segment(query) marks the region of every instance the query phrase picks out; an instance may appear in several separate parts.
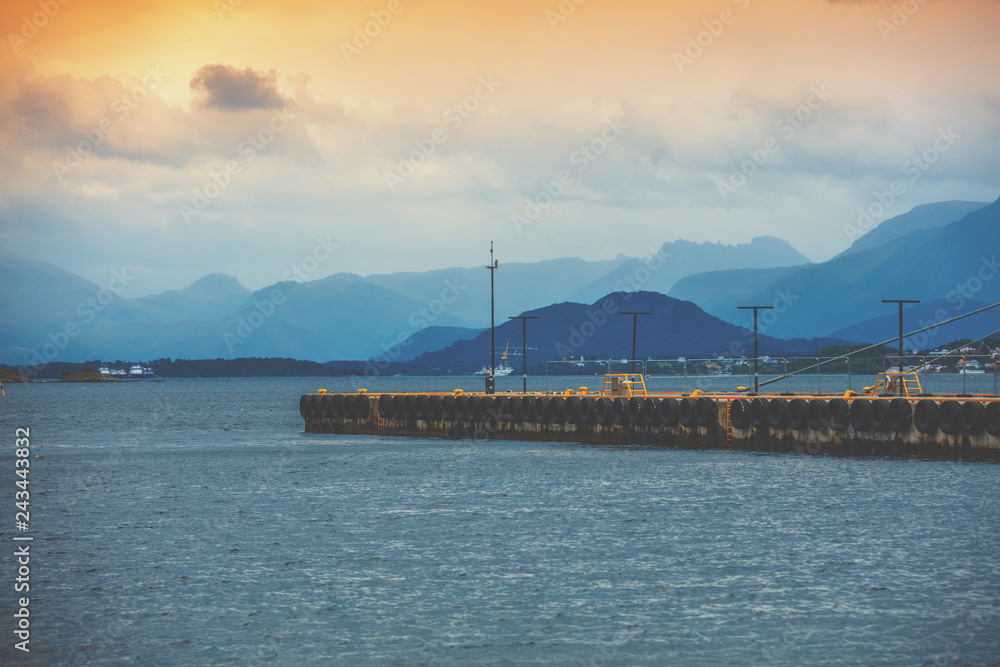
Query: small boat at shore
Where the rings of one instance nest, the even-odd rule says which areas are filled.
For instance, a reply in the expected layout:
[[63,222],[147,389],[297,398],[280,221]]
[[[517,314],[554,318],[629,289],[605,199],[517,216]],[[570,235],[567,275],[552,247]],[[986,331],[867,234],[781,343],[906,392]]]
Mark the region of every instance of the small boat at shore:
[[105,366],[100,367],[98,372],[103,375],[107,375],[122,380],[132,380],[155,379],[158,377],[151,368],[143,366],[139,364],[133,364],[127,372],[122,369],[110,369]]

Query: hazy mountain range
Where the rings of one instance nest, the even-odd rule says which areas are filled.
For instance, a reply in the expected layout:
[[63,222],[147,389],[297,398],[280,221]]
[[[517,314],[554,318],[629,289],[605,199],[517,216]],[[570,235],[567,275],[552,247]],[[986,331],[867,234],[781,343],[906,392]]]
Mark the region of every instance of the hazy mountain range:
[[[648,257],[589,262],[574,257],[534,263],[501,263],[495,274],[499,347],[510,337],[515,348],[520,344],[520,322],[507,322],[510,315],[533,313],[546,317],[529,325],[536,354],[553,358],[583,354],[628,356],[632,318],[613,316],[580,346],[570,345],[571,328],[607,295],[631,308],[657,313],[640,320],[640,354],[728,354],[733,341],[746,338],[735,325],[750,325],[750,316],[738,305],[775,305],[774,311],[761,313],[761,329],[768,351],[804,351],[833,339],[874,342],[895,335],[895,307],[881,302],[882,298],[919,298],[924,302],[908,313],[907,329],[1000,300],[995,253],[1000,247],[1000,201],[992,203],[944,202],[919,207],[882,223],[832,260],[814,265],[782,240],[764,237],[739,245],[672,241]],[[252,293],[232,277],[214,272],[185,288],[137,298],[119,297],[128,275],[113,276],[106,285],[97,285],[47,263],[27,257],[5,254],[0,256],[0,363],[21,365],[93,359],[288,357],[310,360],[369,359],[386,353],[398,360],[438,365],[447,360],[469,367],[489,361],[482,330],[489,325],[489,272],[482,267],[371,275],[338,274],[306,283],[281,282]],[[938,333],[942,343],[1000,320],[993,311]]]
[[[371,358],[406,341],[407,358],[473,335],[489,324],[489,273],[482,267],[445,269],[421,273],[376,274],[366,277],[343,273],[304,283],[284,282],[251,293],[233,277],[212,273],[186,288],[132,299],[117,296],[129,276],[102,287],[36,259],[14,255],[0,255],[0,280],[12,287],[0,295],[0,362],[24,365],[56,360],[186,358],[278,356],[321,361]],[[623,256],[612,260],[589,262],[574,257],[533,263],[501,264],[496,274],[497,320],[562,301],[577,293],[600,292],[601,287],[640,289],[644,284],[669,285],[682,272],[673,265],[690,267],[760,266],[771,260],[799,262],[805,259],[783,240],[763,238],[735,246],[681,242],[665,243],[653,257],[639,260]]]
[[[986,206],[968,202],[949,202],[921,207],[884,223],[891,224],[884,243],[869,247],[862,236],[852,250],[823,263],[780,269],[740,269],[704,273],[682,279],[668,292],[670,296],[695,302],[711,314],[730,322],[744,322],[747,316],[736,309],[740,305],[776,305],[783,310],[768,327],[767,334],[783,337],[804,337],[850,332],[855,339],[870,340],[878,335],[867,335],[851,326],[895,314],[897,306],[881,303],[882,299],[919,299],[923,302],[946,301],[944,309],[950,317],[962,313],[968,300],[994,303],[1000,300],[1000,268],[995,261],[1000,248],[1000,200]],[[973,211],[956,220],[948,219],[971,207]],[[969,318],[968,330],[979,330],[975,318]],[[931,218],[940,223],[928,228]]]

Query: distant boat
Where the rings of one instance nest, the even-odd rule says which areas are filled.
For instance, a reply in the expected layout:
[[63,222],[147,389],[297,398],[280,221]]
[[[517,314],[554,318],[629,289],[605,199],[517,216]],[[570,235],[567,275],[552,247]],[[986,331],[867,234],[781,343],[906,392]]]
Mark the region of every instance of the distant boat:
[[964,359],[959,362],[959,367],[958,374],[968,375],[969,374],[985,374],[986,371],[981,366],[980,362],[976,360],[965,361]]
[[126,380],[130,380],[153,379],[157,377],[154,371],[150,368],[141,366],[140,364],[134,364],[127,372],[121,369],[110,369],[104,366],[99,368],[99,373],[105,375],[119,379]]
[[[510,338],[508,338],[507,344],[501,358],[501,364],[496,367],[495,372],[495,376],[499,376],[501,377],[510,375],[513,371],[513,369],[507,362]],[[487,365],[475,373],[475,375],[480,375],[487,376],[492,374],[491,366]]]
[[[495,376],[505,376],[509,375],[513,372],[513,368],[508,365],[504,362],[500,362],[502,363],[495,368]],[[491,366],[485,366],[474,374],[479,375],[491,375]]]

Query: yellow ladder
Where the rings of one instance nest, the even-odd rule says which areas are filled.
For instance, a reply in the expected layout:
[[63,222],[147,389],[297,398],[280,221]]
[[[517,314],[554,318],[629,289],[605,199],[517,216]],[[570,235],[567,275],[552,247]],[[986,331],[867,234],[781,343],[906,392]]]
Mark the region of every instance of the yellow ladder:
[[919,377],[916,373],[904,373],[903,378],[904,394],[908,395],[913,394],[918,394],[922,393]]

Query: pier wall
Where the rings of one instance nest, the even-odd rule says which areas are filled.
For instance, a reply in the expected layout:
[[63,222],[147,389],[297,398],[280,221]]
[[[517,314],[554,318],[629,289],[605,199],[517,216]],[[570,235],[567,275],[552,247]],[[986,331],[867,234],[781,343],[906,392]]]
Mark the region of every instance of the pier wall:
[[663,394],[625,398],[594,395],[544,394],[311,394],[300,397],[300,411],[307,433],[354,434],[491,440],[561,441],[607,445],[634,445],[696,449],[722,449],[838,455],[907,456],[982,459],[1000,459],[1000,399],[981,396],[874,396],[791,395],[741,396],[696,393],[688,394]]

